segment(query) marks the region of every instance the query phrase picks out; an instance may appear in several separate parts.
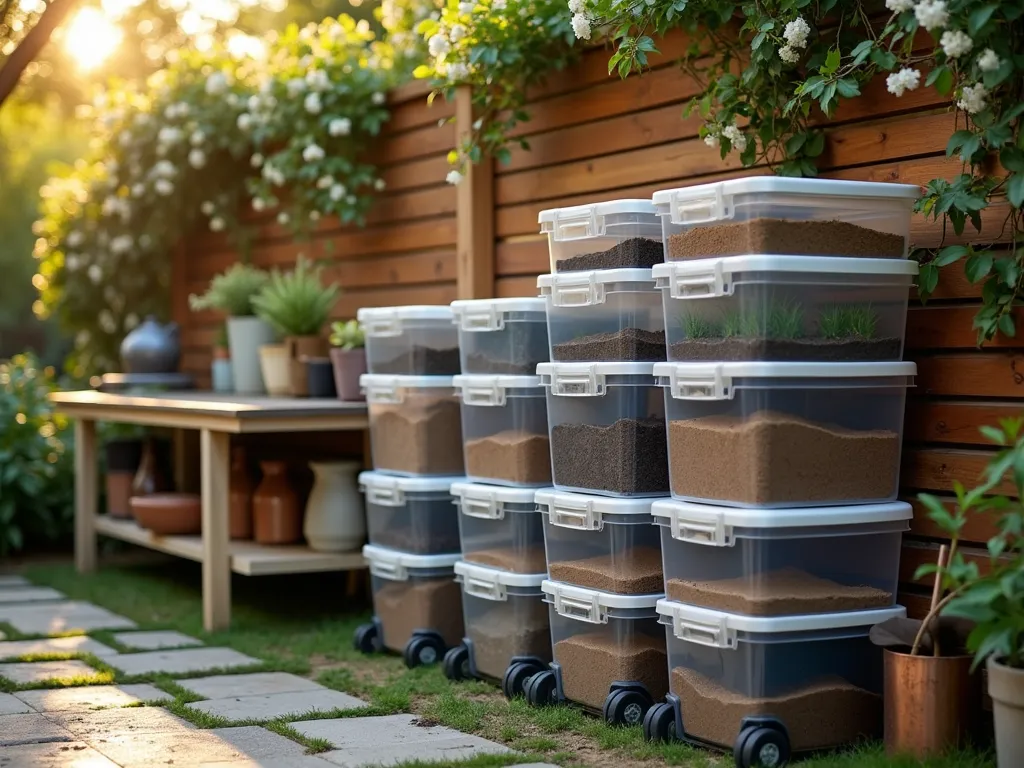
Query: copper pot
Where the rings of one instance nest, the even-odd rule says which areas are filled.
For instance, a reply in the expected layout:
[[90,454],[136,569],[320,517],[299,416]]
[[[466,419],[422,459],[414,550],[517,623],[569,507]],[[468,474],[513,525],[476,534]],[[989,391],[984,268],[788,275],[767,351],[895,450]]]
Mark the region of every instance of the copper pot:
[[981,717],[982,682],[980,673],[971,673],[972,656],[947,656],[913,655],[884,649],[884,741],[888,754],[909,754],[920,759],[962,746],[977,736]]
[[289,384],[290,394],[294,397],[308,397],[308,375],[307,366],[304,358],[326,356],[326,340],[319,336],[286,336],[284,340],[289,360]]

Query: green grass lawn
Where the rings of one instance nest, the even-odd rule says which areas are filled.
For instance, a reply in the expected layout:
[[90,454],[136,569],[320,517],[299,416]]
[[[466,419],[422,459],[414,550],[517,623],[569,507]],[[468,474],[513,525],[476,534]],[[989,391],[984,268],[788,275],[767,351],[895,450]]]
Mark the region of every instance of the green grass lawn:
[[[208,634],[202,630],[199,566],[177,560],[148,566],[108,566],[89,576],[76,574],[73,565],[33,566],[23,571],[34,583],[53,586],[73,598],[91,601],[136,621],[142,629],[175,629],[202,639],[208,645],[225,645],[263,660],[262,669],[287,671],[313,678],[323,685],[359,696],[370,704],[367,709],[315,714],[316,718],[409,712],[429,720],[505,743],[525,754],[518,757],[488,756],[458,764],[469,766],[497,766],[536,761],[599,768],[630,765],[642,761],[649,766],[672,765],[700,768],[732,766],[732,757],[679,744],[649,744],[644,741],[639,727],[613,727],[570,706],[533,709],[520,700],[508,702],[493,685],[482,682],[451,683],[437,667],[407,670],[399,658],[385,655],[367,657],[352,649],[353,631],[371,616],[367,605],[345,606],[343,577],[335,574],[256,578],[234,577],[232,629]],[[992,768],[994,761],[989,754],[970,751],[922,762],[885,756],[879,745],[867,745],[851,751],[812,758],[800,764],[808,768]],[[204,728],[239,724],[191,712],[183,706],[196,698],[168,678],[126,677],[90,658],[99,671],[94,683],[149,680],[177,698],[168,708]],[[301,739],[281,721],[260,723],[306,744],[312,752],[326,748],[325,744]],[[92,632],[94,638],[115,646],[110,633]]]

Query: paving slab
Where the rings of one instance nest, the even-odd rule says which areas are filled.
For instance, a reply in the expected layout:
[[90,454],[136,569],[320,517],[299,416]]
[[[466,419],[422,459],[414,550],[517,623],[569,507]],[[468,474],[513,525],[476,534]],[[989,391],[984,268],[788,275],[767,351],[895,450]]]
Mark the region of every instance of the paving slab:
[[0,693],[0,716],[15,714],[20,714],[33,713],[35,710],[24,701],[11,694],[4,693]]
[[447,768],[455,768],[453,761],[465,760],[482,754],[503,754],[512,751],[504,746],[472,735],[463,735],[458,737],[439,739],[433,741],[393,745],[387,744],[376,747],[328,751],[318,754],[322,759],[333,765],[345,768],[363,768],[391,766],[416,760],[427,762],[435,762]]
[[239,754],[237,761],[211,764],[203,768],[214,768],[218,766],[225,768],[333,768],[330,764],[314,756],[305,754],[305,747],[257,725],[218,729],[208,731],[236,748]]
[[14,574],[0,574],[0,589],[4,589],[9,587],[26,586],[31,586],[31,583],[25,577]]
[[261,696],[245,696],[196,702],[188,705],[190,709],[224,717],[230,720],[260,719],[265,720],[289,716],[299,717],[313,711],[325,712],[363,708],[367,703],[355,697],[333,690],[325,690],[270,694]]
[[37,634],[50,635],[76,631],[89,631],[99,629],[132,629],[137,626],[130,620],[87,602],[76,601],[60,602],[31,604],[0,604],[0,620],[9,623],[18,631],[27,634]]
[[[160,707],[128,707],[90,711],[59,711],[47,713],[48,718],[76,736],[80,740],[91,743],[94,739],[114,737],[120,735],[134,733],[183,733],[196,730],[195,726]],[[99,750],[104,751],[100,745]]]
[[64,728],[41,714],[35,714],[13,714],[0,717],[0,746],[10,746],[24,744],[72,741],[72,734]]
[[177,683],[192,692],[207,699],[221,699],[242,696],[252,696],[294,692],[326,690],[324,687],[312,681],[292,674],[280,672],[266,672],[231,675],[219,675],[179,680]]
[[0,642],[0,659],[17,657],[27,655],[36,654],[89,653],[101,657],[117,655],[117,651],[95,640],[84,635],[66,637]]
[[127,674],[148,674],[157,673],[180,674],[218,669],[244,667],[260,663],[258,659],[246,655],[232,649],[215,647],[209,648],[202,648],[122,654],[104,659],[107,663]]
[[82,661],[76,660],[64,661],[22,662],[0,664],[0,676],[18,684],[37,683],[55,679],[98,675],[97,671]]
[[225,768],[239,768],[247,759],[236,746],[208,730],[193,729],[159,733],[132,732],[100,737],[91,737],[83,740],[123,768],[208,768],[212,765],[225,764]]
[[17,586],[9,588],[0,589],[0,604],[10,604],[33,603],[47,601],[66,600],[66,595],[49,587]]
[[127,684],[125,685],[102,685],[52,689],[23,691],[14,695],[24,704],[39,712],[77,711],[82,712],[92,711],[102,708],[123,707],[144,702],[173,700],[172,696],[151,685],[145,684]]
[[0,752],[0,768],[118,768],[118,766],[94,749],[81,742],[62,742],[60,743],[34,744],[8,747]]
[[202,646],[202,642],[195,638],[176,631],[139,631],[117,633],[112,636],[120,644],[135,650],[156,650],[194,646]]

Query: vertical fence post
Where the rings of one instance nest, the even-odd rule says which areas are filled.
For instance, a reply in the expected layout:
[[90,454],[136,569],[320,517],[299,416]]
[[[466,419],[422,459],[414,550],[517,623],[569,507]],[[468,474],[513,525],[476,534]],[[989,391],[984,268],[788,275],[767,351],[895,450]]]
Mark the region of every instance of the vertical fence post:
[[[485,156],[479,164],[467,164],[464,177],[457,188],[457,295],[459,299],[488,298],[494,296],[494,222],[495,216],[493,179],[493,159]],[[470,86],[457,87],[455,105],[457,142],[460,146],[464,138],[470,134],[474,117]]]

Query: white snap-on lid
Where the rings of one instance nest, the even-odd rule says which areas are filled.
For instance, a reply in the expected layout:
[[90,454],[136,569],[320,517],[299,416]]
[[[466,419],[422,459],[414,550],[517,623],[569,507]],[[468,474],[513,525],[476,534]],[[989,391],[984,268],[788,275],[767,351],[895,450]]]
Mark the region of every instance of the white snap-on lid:
[[[616,385],[614,377],[628,376],[637,377],[653,376],[656,363],[650,362],[612,362],[547,362],[538,364],[537,372],[543,386],[550,388],[551,394],[561,396],[603,396],[609,384],[608,377],[613,377],[612,386]],[[643,382],[644,386],[654,385],[652,380]],[[637,382],[629,382],[635,386]]]
[[572,492],[558,491],[552,487],[535,491],[535,502],[539,512],[547,515],[550,523],[559,527],[590,531],[602,531],[607,516],[641,516],[650,517],[652,513],[652,505],[656,499],[631,497],[610,497]]
[[[735,542],[735,529],[778,529],[785,528],[849,526],[911,520],[913,511],[909,504],[897,501],[878,504],[826,507],[782,508],[732,508],[674,500],[657,500],[651,506],[651,513],[658,522],[670,528],[673,538],[682,541],[713,546],[732,546]],[[842,531],[834,531],[833,535],[841,535]]]
[[600,591],[545,579],[541,585],[541,591],[551,598],[544,601],[551,604],[559,615],[591,623],[607,623],[609,610],[624,609],[651,609],[652,617],[659,600],[663,599],[664,593],[625,595]]
[[432,390],[443,389],[449,390],[454,396],[453,376],[402,375],[392,374],[367,374],[360,375],[359,383],[362,391],[365,395],[368,403],[400,403],[404,398],[404,391],[410,389],[428,389]]
[[507,316],[512,313],[546,313],[546,301],[540,297],[513,297],[507,298],[460,300],[452,302],[451,307],[454,317],[452,321],[464,331],[471,332],[498,331],[504,328]]
[[462,582],[465,593],[491,600],[505,600],[507,596],[506,587],[519,588],[539,588],[546,578],[546,574],[523,574],[479,565],[460,560],[454,567],[457,581]]
[[414,326],[421,322],[431,325],[452,323],[453,313],[448,305],[409,305],[393,307],[361,308],[357,311],[357,319],[365,335],[372,337],[385,337],[401,335],[408,326]]
[[634,292],[657,291],[651,268],[617,268],[615,269],[563,272],[539,275],[537,281],[538,293],[557,307],[575,307],[596,305],[605,303],[608,289],[625,290]]
[[555,241],[565,241],[599,237],[607,234],[607,226],[625,223],[648,223],[655,226],[658,222],[656,209],[651,199],[623,199],[576,206],[542,210],[538,216],[538,222],[541,226],[541,232],[548,232]]
[[738,643],[738,633],[769,634],[864,627],[868,628],[888,619],[906,616],[906,609],[902,606],[871,610],[816,614],[766,617],[735,614],[681,603],[667,599],[659,599],[656,606],[657,613],[662,617],[661,623],[672,626],[676,638],[696,644],[724,648],[736,648]]
[[[506,512],[535,514],[537,510],[535,504],[535,488],[526,488],[506,486],[499,486],[463,481],[451,483],[450,492],[463,515],[486,519],[503,519]],[[528,508],[515,508],[507,505],[528,505]]]
[[420,570],[428,570],[432,571],[453,569],[455,564],[461,557],[461,553],[425,555],[414,554],[370,544],[365,544],[362,550],[363,557],[368,561],[371,574],[393,581],[406,581],[411,573]]
[[[540,376],[518,375],[465,374],[453,376],[453,387],[466,405],[495,406],[505,406],[507,393],[511,390],[536,390],[536,396],[543,396],[544,390]],[[523,396],[534,396],[527,394]]]
[[359,474],[358,481],[360,488],[366,495],[367,502],[385,506],[401,506],[406,504],[406,493],[426,493],[449,494],[452,483],[465,479],[460,476],[425,476],[421,477],[411,476],[397,476],[375,471],[364,471]]

